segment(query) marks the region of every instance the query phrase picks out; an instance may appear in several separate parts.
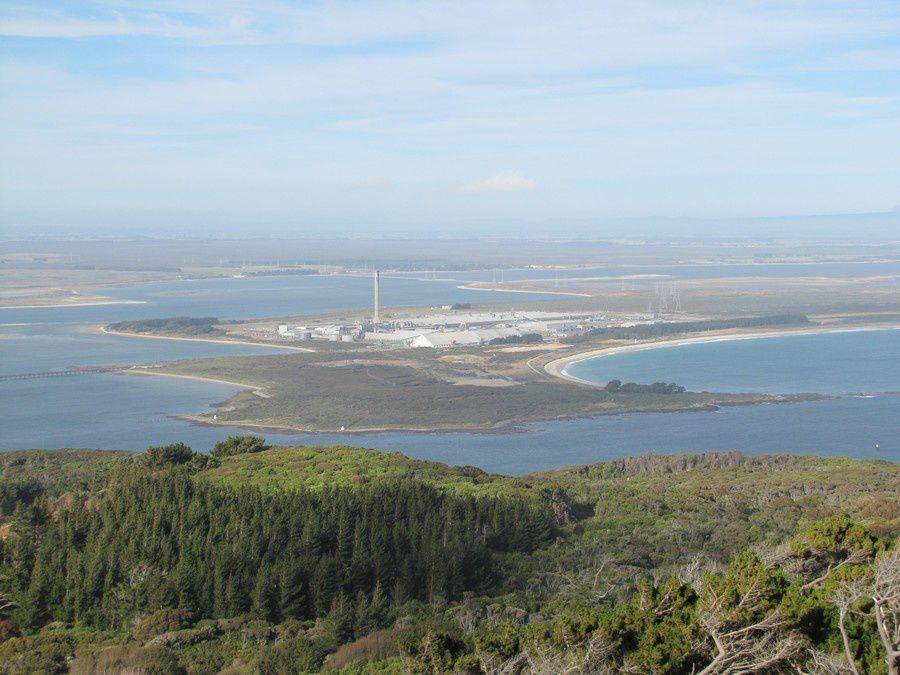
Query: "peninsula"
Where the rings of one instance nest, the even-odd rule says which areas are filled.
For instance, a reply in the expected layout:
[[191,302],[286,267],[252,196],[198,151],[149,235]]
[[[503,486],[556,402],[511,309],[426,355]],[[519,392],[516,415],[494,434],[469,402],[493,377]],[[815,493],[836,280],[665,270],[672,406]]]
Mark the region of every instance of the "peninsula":
[[[458,348],[450,350],[416,349],[357,349],[323,345],[315,352],[214,358],[162,364],[134,372],[193,377],[228,383],[246,383],[248,387],[217,406],[215,413],[186,416],[192,422],[298,432],[328,432],[498,430],[533,421],[634,412],[675,412],[712,410],[725,406],[812,400],[822,397],[815,393],[786,395],[731,392],[661,392],[652,390],[612,391],[565,376],[564,364],[603,352],[671,344],[683,339],[730,339],[755,334],[726,329],[699,336],[678,333],[665,339],[637,344],[632,340],[596,338],[574,344],[502,345]],[[771,334],[771,329],[757,329],[757,334]]]
[[[571,377],[565,368],[573,362],[624,351],[696,342],[900,325],[900,307],[894,297],[878,284],[864,284],[867,293],[849,292],[847,280],[801,281],[805,294],[798,307],[817,310],[809,315],[797,310],[795,280],[772,280],[749,289],[746,279],[698,281],[689,293],[636,275],[636,289],[602,278],[577,279],[577,297],[559,296],[517,304],[451,304],[434,307],[382,307],[379,285],[389,281],[373,274],[373,308],[319,315],[223,322],[214,317],[178,317],[116,323],[102,329],[108,332],[160,339],[198,340],[277,347],[288,353],[212,358],[156,364],[127,371],[143,374],[169,375],[243,385],[210,413],[184,416],[191,422],[290,432],[455,431],[505,431],[528,422],[636,412],[710,411],[725,406],[816,400],[825,397],[815,391],[794,394],[685,391],[678,382],[665,382],[662,376],[616,388]],[[556,286],[531,281],[536,290],[549,292]],[[757,311],[736,315],[734,306],[754,307]],[[698,308],[689,314],[681,307],[684,301]]]

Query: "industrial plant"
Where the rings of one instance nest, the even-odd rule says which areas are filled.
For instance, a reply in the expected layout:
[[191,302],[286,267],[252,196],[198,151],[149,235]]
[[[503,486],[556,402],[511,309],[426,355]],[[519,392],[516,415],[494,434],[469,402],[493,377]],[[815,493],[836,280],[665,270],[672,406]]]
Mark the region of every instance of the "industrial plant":
[[[450,304],[432,308],[431,312],[418,315],[398,315],[384,316],[381,304],[381,276],[379,271],[373,271],[373,295],[371,316],[348,323],[281,323],[270,327],[258,326],[246,331],[247,336],[259,339],[300,342],[316,340],[349,343],[359,342],[382,346],[439,349],[488,345],[530,343],[553,341],[583,332],[600,325],[610,325],[607,314],[592,312],[554,312],[530,310],[488,311],[476,311],[468,304]],[[650,318],[641,316],[638,320]]]

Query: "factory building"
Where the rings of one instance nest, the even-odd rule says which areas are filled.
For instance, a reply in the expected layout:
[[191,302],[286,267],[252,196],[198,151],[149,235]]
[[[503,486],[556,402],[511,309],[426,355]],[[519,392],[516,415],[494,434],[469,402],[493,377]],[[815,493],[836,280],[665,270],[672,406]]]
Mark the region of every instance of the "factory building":
[[467,304],[441,306],[439,311],[415,316],[395,316],[387,320],[383,320],[380,292],[380,273],[376,270],[373,274],[372,315],[352,325],[341,324],[302,326],[283,323],[263,331],[256,331],[263,335],[293,341],[322,340],[342,342],[363,341],[376,344],[437,349],[523,342],[530,343],[544,339],[557,339],[586,330],[600,322],[607,320],[605,316],[587,312],[553,312],[533,310],[475,311]]
[[482,340],[476,331],[467,331],[461,331],[431,332],[419,335],[410,342],[409,346],[415,348],[421,347],[432,348],[446,348],[460,346],[477,346],[482,344]]

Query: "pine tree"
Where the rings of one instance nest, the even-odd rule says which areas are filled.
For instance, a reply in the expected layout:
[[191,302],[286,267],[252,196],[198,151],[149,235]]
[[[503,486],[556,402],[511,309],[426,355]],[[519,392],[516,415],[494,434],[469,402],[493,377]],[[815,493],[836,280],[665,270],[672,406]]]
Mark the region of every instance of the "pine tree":
[[303,618],[307,616],[307,605],[302,576],[299,569],[289,559],[281,567],[279,578],[279,615],[282,620],[293,618]]
[[349,641],[353,637],[354,627],[354,609],[351,603],[347,599],[341,591],[334,599],[327,617],[327,621],[331,626],[335,637],[339,644]]
[[257,617],[269,621],[273,621],[277,620],[278,610],[278,601],[277,588],[268,566],[264,566],[259,569],[257,574],[251,597],[251,613]]

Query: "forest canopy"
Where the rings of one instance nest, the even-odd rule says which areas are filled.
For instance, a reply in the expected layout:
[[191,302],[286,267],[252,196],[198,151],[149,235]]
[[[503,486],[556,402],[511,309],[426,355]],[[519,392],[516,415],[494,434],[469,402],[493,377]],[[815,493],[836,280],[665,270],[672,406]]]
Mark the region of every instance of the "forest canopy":
[[[180,444],[152,448],[142,455],[95,456],[100,472],[88,474],[83,451],[62,454],[74,469],[71,482],[59,481],[60,464],[45,453],[18,453],[0,466],[4,511],[0,547],[0,672],[214,672],[305,673],[322,669],[352,673],[631,673],[832,672],[887,673],[896,655],[900,601],[900,511],[897,498],[900,469],[889,463],[781,456],[745,458],[738,453],[633,458],[514,479],[355,448],[268,448],[260,437],[229,438],[214,458]],[[312,481],[293,474],[322,471],[330,461],[366,480]],[[266,469],[280,470],[280,490]],[[25,469],[12,475],[6,463]]]

